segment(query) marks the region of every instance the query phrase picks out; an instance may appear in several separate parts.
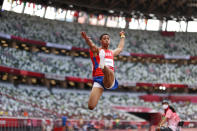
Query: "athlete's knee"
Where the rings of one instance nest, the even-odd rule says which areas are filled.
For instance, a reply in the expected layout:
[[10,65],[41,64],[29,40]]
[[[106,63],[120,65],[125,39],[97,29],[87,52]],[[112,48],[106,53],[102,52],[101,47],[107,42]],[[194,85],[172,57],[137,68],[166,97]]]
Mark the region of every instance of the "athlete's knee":
[[88,107],[89,110],[92,110],[96,107],[94,106],[89,104]]
[[93,110],[96,106],[95,104],[89,101],[88,104],[88,108],[89,110]]
[[106,74],[104,73],[109,73],[110,75],[114,75],[114,71],[107,66],[104,66],[103,73]]

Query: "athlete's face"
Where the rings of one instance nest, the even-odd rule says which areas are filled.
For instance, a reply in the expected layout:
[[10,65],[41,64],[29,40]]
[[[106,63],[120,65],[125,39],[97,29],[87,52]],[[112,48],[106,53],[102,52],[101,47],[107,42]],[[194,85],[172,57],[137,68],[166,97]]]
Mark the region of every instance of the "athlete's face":
[[101,46],[107,49],[109,47],[110,41],[109,35],[103,35],[101,41],[100,39],[100,43],[103,45]]

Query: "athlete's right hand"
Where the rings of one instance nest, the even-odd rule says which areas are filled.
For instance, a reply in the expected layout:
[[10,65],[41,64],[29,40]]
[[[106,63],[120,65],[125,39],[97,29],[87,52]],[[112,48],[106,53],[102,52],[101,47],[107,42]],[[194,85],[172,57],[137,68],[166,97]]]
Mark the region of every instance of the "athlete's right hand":
[[85,40],[89,38],[86,33],[87,32],[82,31],[81,34],[81,35]]

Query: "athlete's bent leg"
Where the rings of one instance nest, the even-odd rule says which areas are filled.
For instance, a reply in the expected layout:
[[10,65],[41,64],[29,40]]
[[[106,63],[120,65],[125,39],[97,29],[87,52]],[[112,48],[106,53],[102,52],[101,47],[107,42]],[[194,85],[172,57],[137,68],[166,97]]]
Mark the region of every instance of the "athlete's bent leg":
[[113,84],[115,80],[114,73],[108,66],[105,66],[105,52],[102,48],[99,53],[100,61],[99,66],[103,71],[104,75],[103,82],[105,88],[111,88],[111,87]]
[[96,106],[98,102],[98,100],[99,100],[101,95],[102,95],[104,89],[101,87],[93,87],[91,91],[88,103],[88,108],[91,110],[93,110]]
[[105,66],[104,67],[103,71],[104,75],[103,82],[105,88],[110,88],[114,82],[115,79],[114,74],[114,73],[109,67]]

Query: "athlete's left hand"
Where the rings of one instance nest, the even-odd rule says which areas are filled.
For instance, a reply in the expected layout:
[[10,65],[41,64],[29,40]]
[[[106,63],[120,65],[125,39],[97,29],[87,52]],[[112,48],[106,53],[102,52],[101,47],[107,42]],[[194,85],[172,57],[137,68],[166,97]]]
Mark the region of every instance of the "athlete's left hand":
[[125,36],[125,32],[123,31],[121,31],[120,34],[120,36]]

